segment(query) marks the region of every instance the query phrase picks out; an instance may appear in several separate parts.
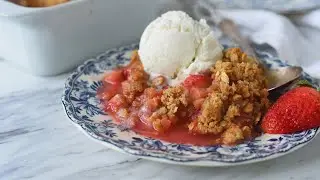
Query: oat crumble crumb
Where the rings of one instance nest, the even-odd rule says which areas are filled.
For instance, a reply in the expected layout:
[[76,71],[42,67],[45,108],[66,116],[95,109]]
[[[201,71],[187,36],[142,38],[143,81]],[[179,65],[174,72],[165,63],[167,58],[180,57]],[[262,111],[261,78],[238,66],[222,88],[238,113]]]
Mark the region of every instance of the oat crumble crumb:
[[163,93],[163,95],[161,97],[161,101],[168,111],[168,115],[171,116],[175,114],[180,106],[186,106],[188,105],[187,96],[182,86],[175,86],[173,87],[169,87],[169,88],[164,90]]
[[248,126],[242,130],[238,125],[233,125],[237,118],[242,116],[247,117],[251,117],[251,121],[252,126],[257,124],[261,117],[261,113],[265,112],[269,105],[267,86],[267,82],[262,69],[249,57],[238,48],[230,48],[224,52],[224,57],[220,60],[211,68],[213,83],[209,89],[211,90],[210,95],[205,100],[201,108],[201,113],[197,119],[197,123],[192,122],[189,126],[189,130],[198,133],[205,134],[209,133],[216,134],[223,132],[223,136],[222,140],[224,144],[232,143],[243,138],[242,131],[246,131],[248,135]]

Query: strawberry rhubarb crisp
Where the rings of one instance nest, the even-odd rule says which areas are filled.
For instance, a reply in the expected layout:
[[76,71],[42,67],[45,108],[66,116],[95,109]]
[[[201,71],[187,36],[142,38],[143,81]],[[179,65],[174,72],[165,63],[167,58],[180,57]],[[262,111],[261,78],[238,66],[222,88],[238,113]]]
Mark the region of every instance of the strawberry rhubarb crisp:
[[133,52],[130,64],[106,74],[104,78],[104,85],[99,92],[99,96],[103,102],[106,111],[113,116],[114,120],[123,127],[131,129],[140,134],[151,137],[165,140],[170,142],[200,145],[224,144],[231,145],[256,137],[259,133],[258,125],[261,118],[268,108],[269,102],[267,97],[268,93],[266,86],[266,79],[263,74],[263,70],[243,52],[238,48],[231,48],[224,51],[220,60],[203,72],[189,75],[183,82],[175,85],[169,85],[168,77],[160,76],[150,76],[144,69],[137,52]]

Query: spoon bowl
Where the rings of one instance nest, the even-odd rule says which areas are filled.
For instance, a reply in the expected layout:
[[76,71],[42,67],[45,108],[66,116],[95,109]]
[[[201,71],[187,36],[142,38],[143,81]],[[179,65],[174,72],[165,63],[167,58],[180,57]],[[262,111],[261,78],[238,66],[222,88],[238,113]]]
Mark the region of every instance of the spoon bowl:
[[269,69],[265,63],[265,62],[260,60],[256,55],[256,53],[252,47],[251,48],[251,44],[247,38],[241,36],[241,35],[237,27],[232,20],[225,18],[220,21],[219,26],[222,31],[223,32],[239,45],[249,56],[251,56],[254,61],[263,69],[268,80],[268,91],[271,91],[277,89],[297,80],[302,74],[302,68],[297,66],[283,67],[275,69]]
[[[210,3],[207,2],[203,5],[195,8],[195,14],[200,14],[203,18],[207,20],[208,24],[214,28],[214,26],[218,26],[221,31],[225,35],[235,43],[239,45],[242,50],[252,57],[252,60],[256,62],[263,69],[266,76],[268,80],[268,91],[271,91],[287,85],[288,85],[298,79],[302,74],[302,67],[285,67],[274,69],[269,69],[267,65],[257,57],[255,51],[250,44],[252,44],[248,38],[242,36],[236,24],[230,19],[223,17],[219,12],[215,10],[216,8]],[[211,7],[211,10],[210,10],[205,6]]]
[[283,67],[275,69],[270,69],[264,73],[267,77],[268,81],[268,91],[271,91],[279,88],[289,84],[296,80],[300,78],[302,74],[302,68],[297,66],[293,66],[289,67]]

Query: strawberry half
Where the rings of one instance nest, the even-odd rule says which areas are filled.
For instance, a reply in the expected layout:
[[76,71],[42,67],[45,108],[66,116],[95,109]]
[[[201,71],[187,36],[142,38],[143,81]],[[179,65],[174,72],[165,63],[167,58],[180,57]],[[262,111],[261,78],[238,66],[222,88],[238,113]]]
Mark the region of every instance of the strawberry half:
[[313,128],[320,126],[320,93],[316,89],[309,87],[298,87],[291,90],[286,93],[279,98],[268,111],[262,121],[262,129],[265,133],[276,134],[286,134],[293,133]]

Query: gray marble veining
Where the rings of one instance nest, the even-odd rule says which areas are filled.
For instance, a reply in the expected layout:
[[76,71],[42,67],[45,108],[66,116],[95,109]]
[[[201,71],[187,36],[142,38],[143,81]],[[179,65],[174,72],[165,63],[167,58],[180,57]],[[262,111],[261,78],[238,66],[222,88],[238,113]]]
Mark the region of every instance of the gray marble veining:
[[0,97],[0,180],[31,179],[61,179],[65,180],[76,179],[110,179],[135,180],[146,179],[150,180],[165,179],[182,179],[186,180],[201,179],[232,179],[236,180],[245,179],[316,179],[320,174],[318,168],[320,165],[320,156],[318,156],[320,145],[320,138],[317,138],[307,146],[281,158],[260,163],[236,167],[222,168],[212,168],[188,167],[165,164],[149,161],[117,152],[113,150],[109,149],[98,143],[93,141],[80,132],[67,118],[64,113],[60,100],[62,89],[60,85],[55,86],[45,87],[35,90],[22,91],[11,93]]

